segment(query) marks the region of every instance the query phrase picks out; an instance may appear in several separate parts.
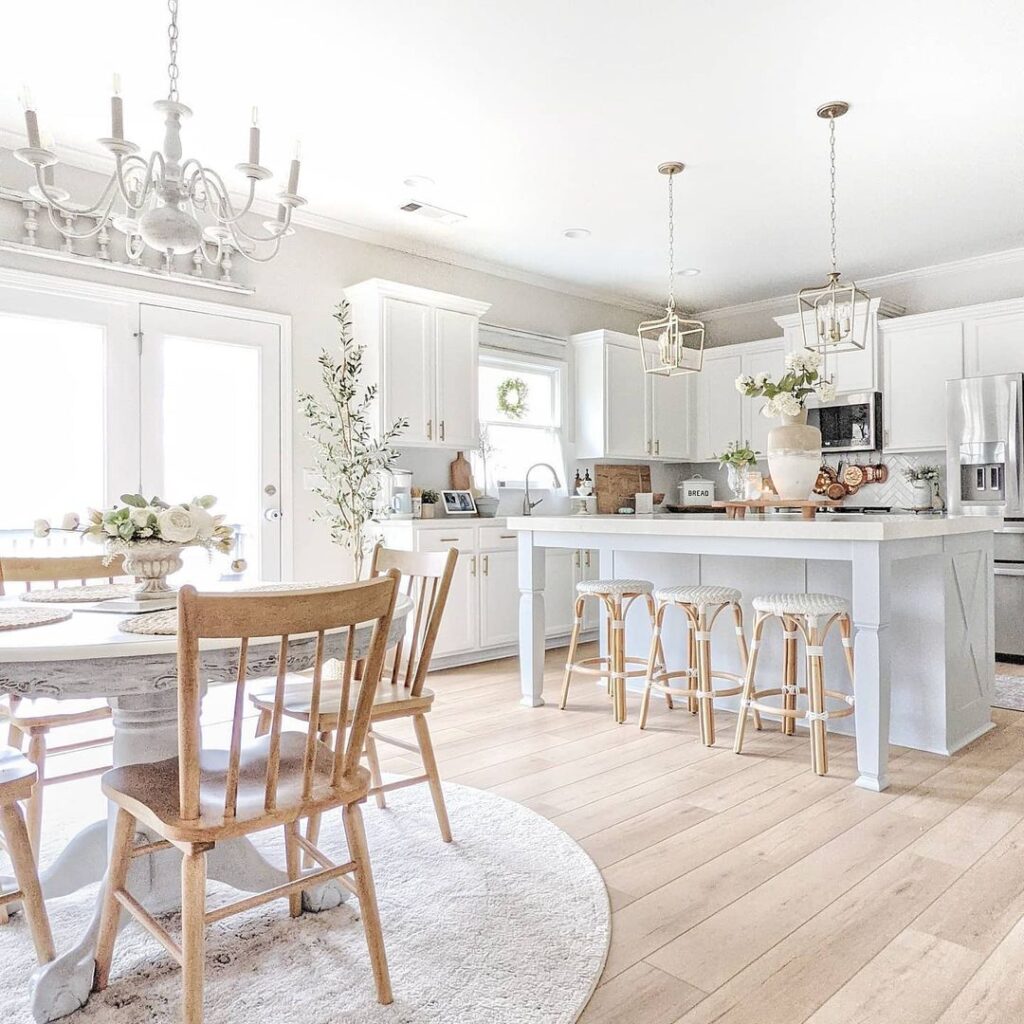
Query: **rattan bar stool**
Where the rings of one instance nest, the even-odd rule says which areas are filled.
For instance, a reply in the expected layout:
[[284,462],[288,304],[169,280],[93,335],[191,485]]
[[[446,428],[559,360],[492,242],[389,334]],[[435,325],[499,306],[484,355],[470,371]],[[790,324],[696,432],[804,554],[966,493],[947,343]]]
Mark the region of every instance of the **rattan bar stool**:
[[[740,694],[745,675],[712,669],[711,630],[719,614],[731,607],[742,668],[746,673],[748,653],[744,629],[740,590],[722,586],[697,585],[660,588],[654,594],[657,607],[645,688],[640,711],[640,729],[646,728],[652,690],[664,694],[669,709],[673,709],[675,697],[686,697],[690,713],[699,713],[701,741],[709,747],[715,743],[714,698]],[[662,636],[665,614],[671,606],[684,612],[687,628],[688,667],[671,671],[666,670],[662,648]],[[734,686],[718,689],[714,688],[714,679],[730,680]],[[674,679],[687,679],[690,685],[684,687],[671,685]]]
[[[560,707],[563,711],[567,706],[570,683],[574,674],[607,677],[616,720],[620,724],[626,722],[626,679],[647,675],[648,658],[628,657],[625,651],[625,617],[634,600],[641,597],[645,599],[653,628],[655,617],[655,606],[653,596],[653,584],[647,581],[633,580],[591,580],[578,583],[574,614],[574,624],[568,651]],[[592,597],[604,602],[607,615],[607,656],[574,661],[582,625],[585,600]],[[627,668],[631,664],[643,666],[635,669]]]
[[[838,624],[851,684],[854,678],[852,625],[847,600],[832,595],[812,593],[758,595],[752,602],[756,614],[734,746],[736,754],[741,753],[748,710],[782,717],[785,732],[792,732],[796,721],[806,721],[809,726],[813,770],[820,776],[828,773],[827,722],[854,713],[854,695],[826,688],[824,670],[824,641],[831,627]],[[760,690],[755,689],[755,675],[761,638],[766,621],[774,618],[780,620],[784,628],[785,645],[783,681],[779,687]],[[797,639],[804,639],[806,663],[806,686],[798,686],[796,680]],[[796,706],[799,694],[807,697],[807,709],[801,710]],[[765,703],[763,697],[782,696],[781,705]],[[836,705],[830,709],[826,705],[830,699]]]

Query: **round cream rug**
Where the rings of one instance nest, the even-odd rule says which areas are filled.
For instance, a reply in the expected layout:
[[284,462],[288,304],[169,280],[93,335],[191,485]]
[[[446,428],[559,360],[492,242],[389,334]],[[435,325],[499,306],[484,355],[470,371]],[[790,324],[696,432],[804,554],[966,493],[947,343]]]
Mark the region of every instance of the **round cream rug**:
[[[535,812],[487,792],[449,784],[445,788],[455,843],[441,842],[426,786],[389,793],[386,811],[368,803],[364,811],[395,999],[387,1008],[376,1003],[364,935],[354,897],[340,908],[291,920],[283,900],[219,922],[207,929],[205,1019],[212,1024],[263,1022],[294,1024],[572,1024],[582,1012],[602,972],[610,936],[610,913],[605,885],[594,863],[570,837]],[[105,1024],[176,1024],[180,1019],[180,972],[161,947],[134,923],[118,937],[110,987],[65,1021]],[[26,924],[20,914],[0,930],[5,1024],[31,1024],[27,980],[34,965]],[[58,952],[68,947],[90,918],[96,886],[48,904]],[[338,812],[324,818],[320,846],[337,861],[344,858],[345,845]],[[267,857],[283,867],[283,848],[276,830],[257,839]],[[211,907],[231,891],[211,884]]]

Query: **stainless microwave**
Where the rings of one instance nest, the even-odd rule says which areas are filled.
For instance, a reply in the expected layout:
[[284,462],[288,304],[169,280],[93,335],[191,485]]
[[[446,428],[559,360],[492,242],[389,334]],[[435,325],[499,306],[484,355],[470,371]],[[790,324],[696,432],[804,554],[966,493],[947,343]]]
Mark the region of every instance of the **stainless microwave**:
[[822,435],[822,446],[824,451],[843,452],[872,451],[881,448],[882,416],[882,394],[875,392],[860,392],[838,397],[834,401],[808,408],[808,424],[818,427]]

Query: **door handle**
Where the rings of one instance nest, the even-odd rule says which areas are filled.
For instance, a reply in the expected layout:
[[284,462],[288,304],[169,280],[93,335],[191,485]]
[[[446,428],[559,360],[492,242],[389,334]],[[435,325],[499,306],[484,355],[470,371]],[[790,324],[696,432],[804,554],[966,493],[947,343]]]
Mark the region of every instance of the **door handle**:
[[1001,567],[997,566],[994,570],[994,575],[999,576],[1020,578],[1024,578],[1024,567],[1018,568]]
[[428,419],[426,424],[427,438],[428,440],[432,440],[433,438],[432,419]]
[[280,521],[283,517],[283,512],[277,508],[269,508],[264,511],[264,517],[267,521],[272,522]]
[[440,422],[440,440],[443,441],[445,440],[445,421],[442,419]]

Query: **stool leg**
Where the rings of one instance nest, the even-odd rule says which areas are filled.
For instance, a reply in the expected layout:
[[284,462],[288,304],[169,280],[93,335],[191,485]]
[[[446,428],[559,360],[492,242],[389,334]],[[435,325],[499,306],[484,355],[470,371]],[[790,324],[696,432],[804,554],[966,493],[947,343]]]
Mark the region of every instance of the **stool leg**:
[[711,644],[708,629],[706,606],[698,607],[698,623],[699,631],[697,640],[698,658],[698,673],[697,688],[701,695],[699,699],[700,730],[702,743],[707,746],[713,746],[715,741],[715,730],[714,707],[712,694],[713,684],[711,673]]
[[[688,666],[691,672],[688,682],[688,688],[696,688],[698,671],[698,656],[695,632],[697,627],[688,614],[687,619],[687,634]],[[698,713],[698,699],[694,696],[689,696],[687,700],[688,712],[693,715]]]
[[[740,655],[741,668],[745,678],[749,657],[748,648],[744,628],[743,613],[742,606],[738,603],[732,605],[738,650]],[[754,724],[757,731],[761,731],[762,725],[760,713],[757,709],[753,709]]]
[[605,600],[606,651],[608,672],[606,677],[607,685],[607,692],[610,699],[613,695],[614,685],[612,673],[613,671],[612,666],[614,643],[613,616],[610,602]]
[[[819,654],[810,654],[807,659],[808,689],[809,708],[817,715],[825,711],[823,659]],[[810,724],[812,762],[814,772],[819,775],[826,775],[828,770],[826,722],[820,718],[813,718]],[[820,646],[822,639],[816,618],[809,616],[807,620],[808,625],[807,646]]]
[[581,627],[584,604],[584,599],[582,596],[576,599],[574,610],[574,623],[570,641],[565,669],[561,699],[559,706],[560,710],[564,710],[567,705],[569,691]]
[[851,684],[855,682],[854,661],[854,655],[852,643],[852,624],[849,615],[843,615],[838,620],[849,677]]
[[[754,678],[762,633],[767,616],[758,614],[755,619],[753,630],[751,648],[749,654],[741,699],[744,702],[753,698],[754,688]],[[741,753],[747,718],[748,707],[742,702],[738,716],[736,734],[734,742],[734,753]]]
[[[664,670],[663,652],[661,650],[661,631],[666,605],[663,605],[656,610],[653,620],[652,636],[643,696],[641,702],[639,725],[641,730],[645,729],[648,715],[653,677],[659,664],[659,653],[661,653],[661,666]],[[671,699],[668,705],[671,709]]]
[[613,635],[613,694],[616,720],[620,725],[626,721],[625,678],[625,658],[624,623],[621,599],[616,598],[613,603],[614,618],[612,631]]
[[[797,703],[797,695],[794,688],[797,684],[798,673],[797,668],[798,648],[796,636],[796,622],[788,618],[783,618],[783,628],[785,632],[784,643],[783,684],[786,691],[783,697],[783,707],[792,711],[796,709]],[[782,727],[783,734],[793,736],[796,730],[795,718],[790,716],[783,716]]]
[[[660,624],[658,620],[658,610],[653,595],[645,595],[652,627],[652,636],[657,642],[655,667],[667,672],[662,640],[660,634]],[[665,692],[664,697],[668,710],[673,710],[673,700],[671,694]],[[655,630],[658,635],[654,638]]]

